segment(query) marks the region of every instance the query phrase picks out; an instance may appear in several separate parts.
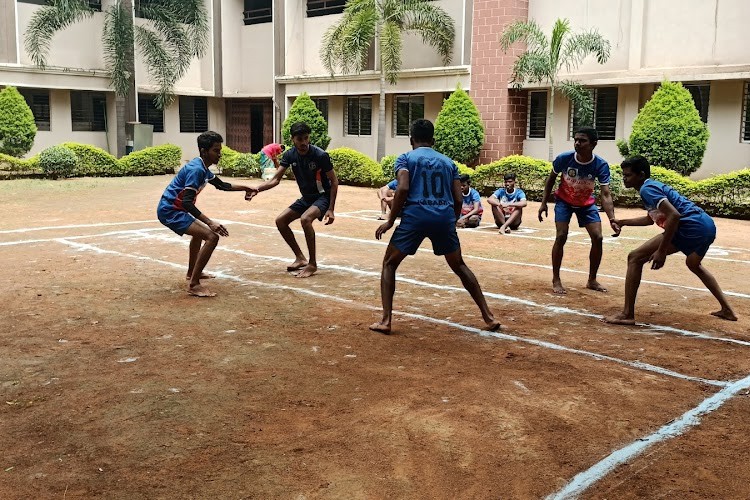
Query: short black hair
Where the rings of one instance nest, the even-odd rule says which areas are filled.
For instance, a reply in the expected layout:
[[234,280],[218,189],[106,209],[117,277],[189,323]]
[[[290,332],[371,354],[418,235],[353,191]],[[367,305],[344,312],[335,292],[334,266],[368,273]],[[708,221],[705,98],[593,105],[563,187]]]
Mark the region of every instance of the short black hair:
[[580,127],[574,131],[574,136],[579,133],[587,135],[589,141],[594,143],[598,141],[598,133],[595,128],[589,127]]
[[508,173],[504,174],[504,180],[516,180],[516,174],[514,173]]
[[633,156],[625,159],[621,164],[622,169],[626,168],[630,168],[635,174],[644,173],[646,178],[650,178],[650,165],[648,161],[645,157],[641,156]]
[[311,133],[311,128],[307,123],[303,122],[297,122],[292,124],[290,128],[290,133],[291,137],[294,137]]
[[412,122],[410,129],[410,135],[412,139],[417,142],[428,142],[433,140],[434,136],[434,126],[431,121],[424,119],[417,119]]
[[466,174],[463,174],[459,176],[459,180],[462,184],[464,183],[470,185],[471,183],[471,179],[470,175]]
[[213,144],[218,143],[223,143],[223,139],[221,135],[216,132],[212,131],[206,131],[198,136],[197,143],[199,150],[206,150],[210,149]]

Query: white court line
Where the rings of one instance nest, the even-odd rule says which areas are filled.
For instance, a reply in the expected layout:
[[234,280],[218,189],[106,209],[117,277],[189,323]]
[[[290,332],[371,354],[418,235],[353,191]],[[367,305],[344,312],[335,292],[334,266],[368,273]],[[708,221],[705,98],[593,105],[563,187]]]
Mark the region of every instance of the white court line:
[[26,228],[10,230],[4,230],[0,231],[0,234],[19,233],[48,230],[68,229],[77,228],[100,227],[135,224],[153,223],[159,221],[155,220],[133,221],[122,222],[100,223],[69,225],[58,226],[38,227]]
[[[646,363],[628,361],[583,350],[570,348],[544,341],[519,337],[502,333],[485,331],[464,325],[423,315],[394,311],[395,315],[409,317],[436,324],[440,324],[468,332],[479,334],[483,336],[490,336],[500,339],[525,343],[545,348],[587,356],[599,360],[606,360],[631,367],[693,382],[722,387],[727,386],[730,382],[700,378],[682,374],[671,370]],[[214,272],[215,276],[246,284],[267,288],[287,290],[345,303],[369,310],[380,311],[380,308],[364,304],[362,302],[322,293],[306,289],[262,281],[249,280],[221,272]],[[108,254],[162,264],[179,269],[186,269],[186,266],[154,258],[105,249],[94,245],[70,241],[64,238],[60,238],[55,241],[72,247],[81,251],[93,251],[100,254]]]
[[655,444],[681,435],[691,428],[699,425],[702,417],[718,409],[725,403],[741,391],[750,388],[750,375],[725,387],[717,393],[706,399],[698,406],[688,411],[675,420],[665,425],[653,433],[615,451],[585,471],[578,474],[560,491],[547,497],[548,500],[558,500],[575,498],[580,494],[611,472],[617,467],[634,459]]
[[[386,241],[369,240],[358,238],[342,236],[320,232],[316,232],[316,237],[355,242],[363,244],[385,246],[389,245]],[[475,256],[461,253],[464,258],[522,266],[541,268],[551,270],[552,266],[506,260]],[[647,280],[642,280],[641,283],[668,287],[674,287],[711,294],[707,289],[657,281]],[[236,221],[224,219],[219,219],[220,222],[224,223],[241,225],[277,231],[276,227],[252,223]],[[743,298],[750,299],[750,294],[724,290],[725,295],[733,296]],[[588,275],[588,271],[583,271],[562,267],[560,271]],[[625,277],[600,273],[598,276],[611,278],[625,281]],[[420,248],[417,251],[422,252],[433,253],[430,249]],[[302,235],[305,232],[298,230],[293,230],[294,233]]]
[[[73,240],[89,238],[93,237],[106,236],[128,234],[137,234],[154,231],[162,231],[166,228],[161,227],[157,228],[149,228],[133,230],[127,230],[115,231],[86,235],[66,236],[65,238],[69,240]],[[22,240],[6,242],[0,242],[0,246],[9,246],[27,244],[53,242],[57,241],[60,238],[47,238],[45,239],[40,239]]]
[[[598,319],[602,319],[602,315],[587,312],[565,307],[542,304],[529,300],[483,290],[483,294],[487,297],[518,304],[532,308],[543,309],[556,314],[569,314]],[[643,323],[641,327],[648,330],[673,333],[683,336],[743,345],[750,346],[750,342],[726,337],[718,337],[705,333],[686,330],[664,325]],[[468,293],[465,289],[453,286],[437,284],[399,276],[398,281],[422,287],[461,293]],[[321,264],[317,267],[321,269],[328,269],[371,277],[380,277],[380,273],[356,268],[337,265]],[[286,262],[290,259],[276,256],[256,254],[223,246],[218,246],[217,250],[234,253],[245,256],[260,259]],[[143,234],[142,238],[163,241],[170,243],[176,242],[188,245],[187,241],[175,239],[166,234]]]

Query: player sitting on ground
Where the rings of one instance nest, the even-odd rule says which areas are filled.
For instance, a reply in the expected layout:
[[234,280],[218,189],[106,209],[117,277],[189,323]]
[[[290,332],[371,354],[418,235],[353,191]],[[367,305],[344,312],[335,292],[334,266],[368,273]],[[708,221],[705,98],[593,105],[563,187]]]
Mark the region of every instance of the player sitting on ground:
[[614,216],[614,205],[609,187],[610,171],[607,161],[592,153],[598,142],[598,134],[594,128],[581,128],[574,133],[574,151],[563,153],[557,156],[553,163],[553,169],[546,182],[542,201],[538,213],[539,222],[543,222],[543,217],[548,213],[547,202],[558,175],[562,174],[560,185],[556,192],[555,215],[556,236],[552,251],[553,283],[553,292],[557,294],[568,293],[561,283],[560,271],[571,218],[575,212],[580,227],[585,227],[591,239],[591,249],[589,257],[589,275],[586,287],[593,290],[604,292],[608,291],[596,280],[603,253],[603,240],[600,216],[596,207],[593,194],[596,180],[600,184],[602,204],[614,231],[619,231],[612,223]]
[[495,191],[486,201],[492,206],[492,213],[496,224],[501,234],[506,234],[518,229],[521,225],[522,219],[523,208],[527,206],[527,202],[525,194],[521,189],[515,187],[516,178],[516,174],[512,173],[508,173],[504,175],[504,187]]
[[650,165],[645,158],[636,156],[621,163],[624,187],[638,189],[648,216],[631,219],[615,219],[616,226],[647,226],[655,223],[665,231],[652,238],[629,254],[625,288],[625,303],[622,313],[604,318],[607,323],[631,325],[635,324],[635,303],[644,265],[648,262],[652,262],[651,268],[656,270],[663,267],[667,256],[680,251],[686,255],[686,265],[703,283],[719,302],[721,309],[710,314],[725,320],[736,321],[737,318],[713,275],[701,263],[716,235],[716,227],[711,217],[691,201],[677,192],[674,188],[659,181],[650,179]]
[[500,328],[488,306],[475,276],[462,259],[460,244],[456,229],[456,222],[461,210],[463,198],[456,165],[452,160],[432,149],[434,142],[434,126],[429,120],[419,119],[411,123],[410,140],[413,150],[398,157],[395,166],[398,183],[392,209],[386,222],[377,228],[375,236],[379,240],[394,224],[397,216],[401,214],[401,222],[393,234],[385,253],[381,277],[381,290],[383,313],[382,320],[368,327],[374,331],[386,334],[391,333],[392,311],[396,272],[399,265],[407,255],[414,255],[425,237],[431,240],[435,255],[443,255],[451,268],[460,278],[462,283],[476,303],[489,330],[495,331]]
[[398,183],[395,178],[386,185],[382,187],[378,190],[378,196],[380,200],[381,212],[380,217],[379,215],[378,220],[385,220],[386,216],[386,209],[391,209],[392,205],[393,198]]
[[[291,166],[302,196],[276,218],[277,228],[295,255],[295,261],[287,267],[287,271],[298,271],[295,276],[301,278],[312,276],[317,270],[315,233],[313,223],[315,219],[321,220],[326,219],[326,225],[334,222],[334,208],[338,187],[338,181],[328,153],[316,146],[310,144],[311,129],[306,123],[298,122],[291,126],[290,131],[294,147],[286,150],[281,159],[279,167],[273,177],[256,188],[258,192],[271,189],[279,184],[287,168]],[[300,219],[309,252],[309,260],[305,258],[289,225],[296,219]],[[249,193],[246,199],[251,199],[256,193]]]
[[244,191],[251,194],[254,190],[250,187],[230,184],[222,181],[209,170],[209,166],[219,163],[223,138],[218,133],[210,131],[198,136],[197,141],[200,156],[192,160],[181,168],[165,190],[158,205],[157,214],[159,221],[179,235],[187,234],[192,236],[189,248],[189,263],[186,278],[190,280],[188,292],[192,295],[202,297],[211,297],[216,295],[200,284],[200,280],[213,277],[202,273],[218,242],[220,236],[228,236],[228,232],[224,226],[211,220],[195,206],[197,196],[208,182],[221,191]]
[[481,198],[477,190],[470,187],[471,181],[469,175],[464,174],[459,177],[462,193],[462,205],[461,214],[456,222],[456,226],[460,228],[475,228],[480,225],[483,212],[483,207],[481,203]]

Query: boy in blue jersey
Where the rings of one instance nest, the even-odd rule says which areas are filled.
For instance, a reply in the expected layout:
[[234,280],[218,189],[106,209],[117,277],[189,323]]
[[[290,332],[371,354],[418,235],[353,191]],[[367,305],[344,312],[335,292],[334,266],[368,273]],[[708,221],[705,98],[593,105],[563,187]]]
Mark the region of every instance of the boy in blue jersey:
[[631,219],[615,219],[615,223],[618,227],[629,226],[645,226],[655,224],[664,229],[663,233],[652,238],[628,255],[628,264],[625,287],[625,304],[622,313],[604,318],[605,322],[617,324],[635,325],[634,308],[644,265],[651,261],[654,271],[663,267],[667,256],[680,251],[686,255],[686,265],[703,283],[719,302],[721,309],[710,314],[725,320],[736,321],[737,318],[713,275],[702,266],[702,260],[716,236],[716,227],[712,219],[702,209],[680,194],[670,186],[650,178],[650,165],[645,158],[637,156],[622,161],[623,182],[626,187],[638,189],[648,216]]
[[504,187],[495,191],[486,201],[491,205],[494,219],[496,224],[499,229],[500,234],[508,234],[512,230],[516,230],[521,226],[522,218],[523,208],[527,206],[527,200],[524,191],[515,187],[516,177],[516,173],[506,173],[504,176]]
[[158,205],[157,214],[159,221],[179,235],[187,234],[192,236],[189,248],[189,262],[186,279],[190,279],[188,293],[200,297],[216,296],[200,283],[201,280],[213,277],[202,273],[219,240],[219,236],[228,236],[228,232],[224,226],[211,220],[195,206],[197,196],[208,182],[221,191],[237,191],[254,192],[253,188],[239,185],[233,185],[222,181],[209,170],[209,166],[216,164],[220,161],[223,138],[216,132],[208,131],[198,136],[197,141],[200,156],[192,160],[181,168],[165,190]]
[[386,222],[377,228],[375,236],[379,240],[394,224],[397,216],[401,215],[401,222],[395,231],[385,253],[381,277],[381,290],[383,313],[382,320],[369,326],[371,330],[386,334],[391,333],[392,311],[396,271],[399,265],[407,255],[414,255],[425,237],[431,240],[435,255],[443,255],[451,268],[460,278],[462,283],[479,307],[488,330],[495,331],[500,328],[500,323],[496,321],[486,302],[477,279],[462,259],[459,239],[456,230],[456,223],[461,210],[463,198],[456,165],[452,160],[432,149],[434,142],[434,126],[429,120],[419,119],[411,123],[410,140],[413,150],[398,157],[395,167],[398,183],[392,209]]
[[[316,146],[310,144],[311,129],[306,123],[298,122],[291,125],[290,132],[294,147],[286,150],[281,159],[279,167],[273,177],[256,188],[258,192],[271,189],[279,184],[287,168],[291,167],[302,196],[281,213],[276,219],[276,225],[283,238],[295,254],[295,261],[287,267],[287,271],[297,271],[295,276],[301,278],[312,276],[317,270],[315,234],[313,227],[313,221],[326,219],[325,225],[334,223],[334,208],[337,195],[338,181],[328,153]],[[296,219],[300,219],[309,252],[309,261],[303,254],[289,225]],[[252,199],[256,193],[249,193],[245,199]]]
[[483,212],[483,207],[481,203],[481,198],[477,190],[471,187],[470,175],[463,174],[459,178],[462,194],[462,207],[460,215],[455,225],[460,228],[475,228],[480,225]]
[[392,206],[393,197],[398,183],[395,178],[386,185],[382,187],[378,190],[378,196],[380,200],[381,209],[381,213],[377,220],[386,220],[386,209],[390,209]]
[[600,183],[602,204],[613,230],[618,234],[619,230],[613,223],[614,217],[614,205],[609,187],[610,172],[608,163],[592,152],[598,141],[598,134],[594,128],[581,128],[574,133],[574,151],[563,153],[557,156],[553,163],[553,169],[546,182],[542,201],[538,213],[539,222],[543,222],[543,216],[548,214],[547,202],[558,175],[562,174],[560,185],[556,192],[555,215],[556,236],[552,251],[553,283],[553,292],[557,294],[568,293],[561,283],[560,272],[564,249],[568,234],[570,220],[575,212],[580,227],[585,227],[591,239],[592,246],[589,257],[589,274],[586,287],[593,290],[604,292],[608,291],[596,279],[603,252],[603,239],[600,219],[593,194],[596,180]]

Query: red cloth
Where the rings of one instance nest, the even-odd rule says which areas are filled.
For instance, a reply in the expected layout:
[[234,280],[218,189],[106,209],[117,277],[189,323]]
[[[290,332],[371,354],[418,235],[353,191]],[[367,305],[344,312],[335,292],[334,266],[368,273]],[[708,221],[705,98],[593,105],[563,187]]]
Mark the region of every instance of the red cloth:
[[261,151],[269,158],[274,158],[281,154],[282,150],[281,145],[277,143],[272,143],[263,147]]

